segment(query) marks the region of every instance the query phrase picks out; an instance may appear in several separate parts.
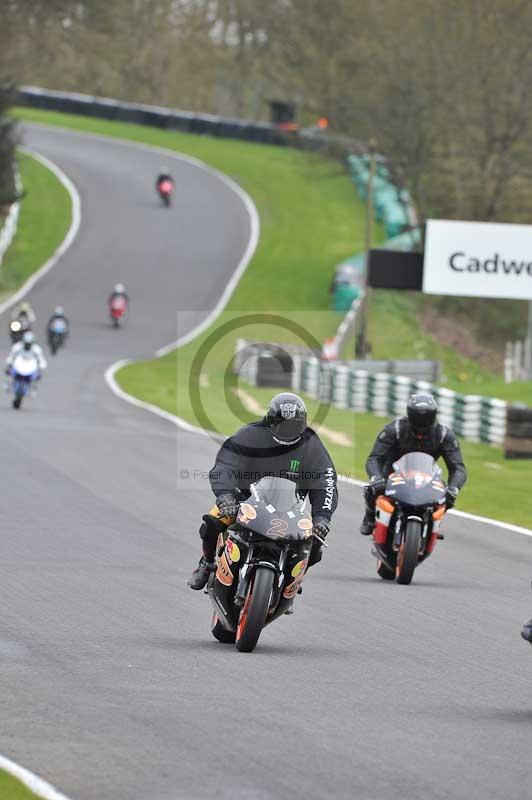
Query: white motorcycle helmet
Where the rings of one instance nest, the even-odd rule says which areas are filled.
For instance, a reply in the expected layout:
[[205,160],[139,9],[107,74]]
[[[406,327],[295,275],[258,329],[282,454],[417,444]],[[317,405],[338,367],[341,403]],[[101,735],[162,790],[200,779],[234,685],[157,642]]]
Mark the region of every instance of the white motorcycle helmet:
[[64,315],[64,308],[61,306],[57,306],[54,311],[54,316],[63,317]]
[[117,283],[114,287],[114,293],[123,294],[126,292],[124,284],[120,283]]

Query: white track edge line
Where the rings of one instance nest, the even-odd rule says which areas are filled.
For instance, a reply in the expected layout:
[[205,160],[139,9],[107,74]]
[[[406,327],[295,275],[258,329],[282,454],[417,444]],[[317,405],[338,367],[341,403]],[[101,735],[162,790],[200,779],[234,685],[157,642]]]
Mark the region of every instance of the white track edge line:
[[[30,148],[19,146],[18,149],[29,155],[51,171],[66,189],[71,199],[71,224],[64,239],[49,259],[35,272],[28,279],[16,292],[0,305],[0,315],[14,305],[30,291],[40,279],[46,275],[57,263],[71,245],[79,230],[81,222],[81,202],[79,194],[74,184],[62,170],[53,162]],[[0,767],[16,778],[37,795],[45,800],[70,800],[66,796],[60,793],[52,786],[25,768],[12,761],[4,756],[0,755]]]
[[5,757],[0,755],[0,768],[18,780],[31,791],[36,795],[44,800],[69,800],[68,797],[60,792],[51,785],[27,769]]
[[52,255],[37,271],[33,273],[19,289],[5,301],[0,304],[0,315],[13,306],[29,292],[57,263],[71,245],[79,230],[81,222],[81,201],[80,196],[75,186],[68,176],[53,162],[30,148],[20,146],[19,149],[29,155],[51,171],[66,189],[71,199],[71,223],[68,231],[64,239]]

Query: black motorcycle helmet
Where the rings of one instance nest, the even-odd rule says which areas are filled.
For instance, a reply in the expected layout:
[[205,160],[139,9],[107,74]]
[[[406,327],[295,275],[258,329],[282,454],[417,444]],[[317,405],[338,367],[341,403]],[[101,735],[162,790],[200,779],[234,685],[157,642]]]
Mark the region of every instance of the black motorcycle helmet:
[[274,441],[284,445],[290,445],[298,442],[307,427],[307,409],[305,403],[298,395],[288,392],[282,392],[272,398],[264,421],[271,428]]
[[407,415],[412,431],[417,435],[421,435],[426,434],[435,423],[437,412],[437,405],[433,396],[428,393],[415,393],[409,399],[407,405]]

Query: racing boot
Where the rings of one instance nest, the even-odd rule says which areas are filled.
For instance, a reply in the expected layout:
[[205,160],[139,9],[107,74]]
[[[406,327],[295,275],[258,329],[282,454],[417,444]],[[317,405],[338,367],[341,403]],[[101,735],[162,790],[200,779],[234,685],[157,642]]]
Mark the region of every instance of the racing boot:
[[206,586],[210,572],[214,570],[215,566],[214,563],[207,561],[204,555],[202,556],[197,567],[189,578],[188,583],[189,587],[194,590],[201,590]]
[[361,535],[367,536],[371,535],[375,526],[375,512],[368,509],[367,508],[361,525],[360,530]]

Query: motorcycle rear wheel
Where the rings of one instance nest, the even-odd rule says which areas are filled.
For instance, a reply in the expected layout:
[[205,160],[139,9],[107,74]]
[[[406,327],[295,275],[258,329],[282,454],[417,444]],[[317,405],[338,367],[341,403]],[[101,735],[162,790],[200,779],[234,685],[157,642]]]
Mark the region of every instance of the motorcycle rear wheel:
[[397,558],[396,577],[399,584],[406,585],[410,584],[416,567],[418,563],[419,551],[421,536],[421,522],[418,520],[407,520],[405,537],[401,545]]
[[241,652],[252,652],[256,646],[265,623],[271,599],[274,577],[274,571],[266,567],[258,567],[250,581],[243,608],[241,612],[236,633],[236,647]]
[[13,400],[13,408],[18,409],[20,409],[22,402],[22,395],[17,395]]
[[233,644],[235,643],[236,636],[236,632],[228,631],[220,622],[218,616],[215,612],[211,622],[211,631],[214,637],[215,638],[222,643]]

